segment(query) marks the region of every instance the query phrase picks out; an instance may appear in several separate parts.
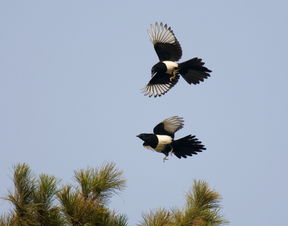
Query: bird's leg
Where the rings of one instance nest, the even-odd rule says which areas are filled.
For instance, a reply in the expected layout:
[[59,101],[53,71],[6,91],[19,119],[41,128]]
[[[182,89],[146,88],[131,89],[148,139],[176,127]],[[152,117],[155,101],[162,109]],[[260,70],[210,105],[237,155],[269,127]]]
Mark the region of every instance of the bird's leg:
[[163,158],[163,162],[165,162],[165,160],[169,160],[168,157],[169,156],[166,156]]
[[174,76],[170,77],[170,82],[171,82],[175,79],[178,74],[178,68],[175,68],[172,73],[173,75]]

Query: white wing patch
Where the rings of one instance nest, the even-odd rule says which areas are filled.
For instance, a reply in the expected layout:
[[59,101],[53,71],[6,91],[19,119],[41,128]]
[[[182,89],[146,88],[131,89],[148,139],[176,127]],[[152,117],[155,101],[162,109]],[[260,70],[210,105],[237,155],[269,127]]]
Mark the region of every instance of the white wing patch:
[[147,30],[148,34],[153,45],[157,43],[168,43],[172,44],[176,42],[176,39],[172,30],[171,27],[168,27],[167,24],[163,25],[162,21],[159,25],[156,21],[155,25],[150,24],[150,30]]
[[149,97],[153,96],[155,97],[163,95],[172,87],[172,82],[170,85],[170,83],[168,84],[149,84],[145,86],[142,90],[142,92],[143,92],[145,96],[149,96]]
[[158,139],[158,145],[166,145],[171,143],[172,141],[172,137],[167,135],[156,135]]
[[171,133],[174,133],[180,129],[182,129],[184,125],[184,121],[182,117],[174,116],[169,118],[163,121],[164,127],[165,130]]
[[178,63],[171,61],[163,61],[163,62],[166,66],[167,68],[167,72],[165,73],[172,74],[175,70],[177,74],[178,64]]
[[166,145],[170,144],[172,141],[173,140],[172,137],[165,135],[156,135],[158,139],[158,144],[156,148],[155,149],[156,151],[161,152],[165,149]]

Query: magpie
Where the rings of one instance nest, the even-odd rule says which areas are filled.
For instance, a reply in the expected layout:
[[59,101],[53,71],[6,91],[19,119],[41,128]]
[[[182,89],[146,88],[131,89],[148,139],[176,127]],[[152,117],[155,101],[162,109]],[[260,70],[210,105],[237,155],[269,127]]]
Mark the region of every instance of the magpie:
[[175,36],[173,30],[166,23],[165,25],[161,22],[159,25],[156,21],[155,25],[150,24],[150,30],[147,30],[148,34],[160,61],[152,67],[151,72],[152,77],[148,84],[142,89],[145,96],[154,97],[163,95],[171,89],[178,82],[179,78],[179,74],[185,79],[187,83],[192,84],[197,84],[209,77],[212,71],[205,67],[202,59],[196,57],[182,63],[176,63],[181,58],[182,54],[182,50],[179,42]]
[[204,145],[194,136],[190,135],[184,137],[174,141],[174,134],[184,126],[184,121],[182,117],[174,116],[164,120],[154,127],[153,133],[142,133],[136,136],[140,138],[140,139],[144,141],[143,146],[146,148],[151,149],[157,152],[165,154],[163,161],[168,160],[169,153],[176,155],[179,159],[183,158],[187,158],[187,156],[191,156],[206,149]]

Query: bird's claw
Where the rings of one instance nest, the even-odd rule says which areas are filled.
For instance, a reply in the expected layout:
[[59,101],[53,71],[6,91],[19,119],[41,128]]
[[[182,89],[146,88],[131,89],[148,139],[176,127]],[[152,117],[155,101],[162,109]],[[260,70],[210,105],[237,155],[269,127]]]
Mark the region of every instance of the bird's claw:
[[167,156],[166,155],[163,159],[163,162],[165,162],[165,160],[169,160]]
[[174,70],[173,72],[173,76],[169,78],[170,82],[172,82],[176,77],[178,73],[178,70]]

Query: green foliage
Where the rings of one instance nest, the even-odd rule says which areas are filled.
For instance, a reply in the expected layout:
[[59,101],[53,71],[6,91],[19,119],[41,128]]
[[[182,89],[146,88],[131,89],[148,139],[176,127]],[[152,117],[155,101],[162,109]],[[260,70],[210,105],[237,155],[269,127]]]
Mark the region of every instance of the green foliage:
[[139,225],[144,226],[168,226],[173,225],[173,218],[171,212],[167,210],[163,209],[159,209],[154,212],[150,211],[150,213],[142,216],[143,218],[143,222]]
[[35,213],[36,216],[36,220],[39,224],[44,226],[63,225],[63,220],[60,211],[59,207],[55,206],[54,204],[55,196],[58,192],[57,185],[59,182],[55,177],[46,175],[47,174],[41,174],[37,180],[35,184],[35,190],[33,194],[33,200],[34,202],[37,207]]
[[143,221],[138,225],[143,226],[154,226],[158,225],[165,226],[191,226],[189,225],[198,226],[215,226],[222,225],[228,223],[223,217],[220,213],[221,208],[220,203],[220,195],[216,192],[209,188],[207,183],[203,181],[194,181],[194,184],[192,190],[186,194],[186,205],[184,209],[173,209],[169,211],[164,209],[159,209],[154,212],[150,212],[149,214],[143,215]]
[[20,164],[14,167],[13,183],[15,188],[13,194],[11,191],[5,199],[11,202],[14,207],[14,211],[11,216],[5,220],[9,220],[10,225],[36,225],[35,218],[35,211],[37,207],[33,200],[33,195],[35,188],[35,179],[32,175],[29,166],[25,164]]
[[0,226],[12,226],[11,219],[13,216],[11,215],[3,215],[1,216],[0,217]]
[[64,186],[58,194],[58,198],[62,207],[62,210],[69,224],[74,225],[113,225],[118,226],[127,225],[127,218],[123,215],[119,215],[105,207],[105,204],[112,195],[123,189],[124,189],[126,181],[122,177],[122,171],[117,169],[114,163],[110,163],[103,166],[99,169],[95,169],[89,168],[85,170],[80,170],[75,172],[75,178],[77,183],[78,183],[76,187]]
[[93,222],[97,222],[95,225],[99,222],[102,220],[100,219],[108,217],[109,211],[97,201],[89,200],[91,199],[86,199],[77,191],[73,191],[70,186],[66,186],[58,193],[58,197],[60,201],[61,207],[62,205],[62,210],[66,218],[68,223],[72,225],[84,225]]
[[88,198],[92,200],[98,200],[102,202],[106,201],[113,195],[125,188],[126,181],[122,179],[122,172],[116,168],[114,163],[110,163],[103,166],[99,169],[91,169],[76,171],[75,176],[76,181],[79,183],[81,191],[83,197]]
[[105,165],[99,169],[93,169],[81,170],[75,173],[75,177],[77,184],[73,187],[69,185],[63,186],[60,190],[58,187],[59,181],[55,177],[42,174],[37,178],[32,175],[28,164],[19,164],[14,167],[14,176],[13,174],[14,189],[5,199],[11,202],[13,206],[13,210],[7,215],[0,217],[0,226],[62,226],[66,225],[104,226],[127,226],[127,217],[110,210],[105,205],[109,198],[124,188],[126,182],[122,177],[122,171],[118,170],[113,163]]
[[[75,171],[74,177],[76,181],[76,185],[65,185],[59,188],[59,180],[52,176],[41,174],[37,177],[33,176],[29,167],[27,164],[19,164],[14,167],[13,183],[15,189],[4,198],[12,204],[13,208],[9,213],[0,217],[0,226],[66,226],[70,225],[75,226],[127,226],[128,221],[126,216],[109,209],[106,204],[112,196],[125,188],[126,182],[122,176],[123,172],[116,168],[115,163],[108,163],[99,168],[88,168],[84,170]],[[193,187],[186,195],[186,206],[182,209],[175,209],[167,210],[162,208],[144,215],[139,226],[217,226],[227,223],[221,214],[220,195],[209,187],[207,183],[203,181],[194,181]]]

